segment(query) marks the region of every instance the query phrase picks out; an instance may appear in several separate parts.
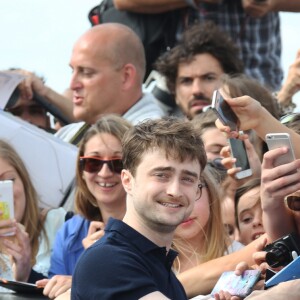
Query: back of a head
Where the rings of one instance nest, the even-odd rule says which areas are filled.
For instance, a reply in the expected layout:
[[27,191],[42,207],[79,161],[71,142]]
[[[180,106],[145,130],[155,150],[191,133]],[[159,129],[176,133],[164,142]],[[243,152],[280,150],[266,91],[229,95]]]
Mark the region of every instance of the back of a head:
[[136,33],[127,26],[117,23],[107,23],[94,26],[87,31],[79,40],[89,38],[94,43],[91,46],[95,47],[98,51],[116,67],[116,69],[122,68],[125,64],[130,64],[134,65],[138,73],[138,81],[142,84],[146,68],[145,53],[143,45]]
[[174,117],[165,117],[165,118],[154,120],[147,120],[138,124],[126,133],[122,141],[123,151],[123,158],[124,168],[128,169],[134,176],[136,171],[136,170],[142,159],[143,154],[154,149],[162,150],[166,155],[166,157],[171,157],[179,161],[183,161],[187,159],[193,160],[195,159],[199,161],[202,171],[206,164],[206,155],[201,137],[190,122]]

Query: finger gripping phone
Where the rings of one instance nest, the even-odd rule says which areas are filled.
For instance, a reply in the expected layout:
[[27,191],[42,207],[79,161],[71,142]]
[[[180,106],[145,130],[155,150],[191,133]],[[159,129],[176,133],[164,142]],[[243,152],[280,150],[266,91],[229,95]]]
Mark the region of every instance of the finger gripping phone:
[[236,179],[242,179],[248,177],[252,175],[252,171],[250,165],[244,141],[237,139],[233,138],[229,138],[228,141],[231,151],[231,156],[236,159],[236,163],[235,161],[234,167],[240,167],[241,169],[242,170],[235,174]]
[[274,162],[274,166],[277,166],[289,163],[295,160],[295,157],[292,144],[290,139],[290,135],[287,133],[270,133],[266,134],[266,139],[265,139],[268,146],[268,149],[271,150],[281,147],[286,147],[290,150],[288,152],[278,157]]
[[260,277],[261,273],[259,270],[247,270],[240,276],[235,275],[234,271],[229,271],[222,273],[222,274],[212,291],[211,294],[214,297],[215,294],[220,292],[221,290],[229,292],[233,296],[237,296],[241,298],[245,298],[246,296],[250,294],[254,286],[258,281]]
[[222,96],[218,90],[215,90],[213,94],[212,102],[212,106],[211,107],[218,117],[222,123],[223,125],[228,126],[230,127],[231,131],[237,131],[237,127],[238,119],[236,115],[232,109],[226,101]]

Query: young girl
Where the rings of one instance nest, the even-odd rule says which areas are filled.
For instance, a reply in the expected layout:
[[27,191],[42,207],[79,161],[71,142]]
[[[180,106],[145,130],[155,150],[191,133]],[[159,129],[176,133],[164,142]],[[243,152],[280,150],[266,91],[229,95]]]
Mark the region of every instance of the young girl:
[[246,245],[258,238],[265,233],[263,225],[263,221],[261,204],[260,195],[260,178],[256,178],[247,182],[236,190],[235,197],[235,214],[236,222],[239,232],[239,240],[242,244]]

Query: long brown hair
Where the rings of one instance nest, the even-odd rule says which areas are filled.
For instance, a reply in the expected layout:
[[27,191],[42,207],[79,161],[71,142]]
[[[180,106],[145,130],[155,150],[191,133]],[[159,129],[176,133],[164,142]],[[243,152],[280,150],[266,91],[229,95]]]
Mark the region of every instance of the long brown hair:
[[39,247],[39,238],[42,231],[47,239],[43,225],[45,217],[44,215],[40,213],[39,204],[39,199],[36,191],[34,187],[29,174],[26,167],[21,158],[14,148],[7,142],[3,140],[0,140],[0,158],[7,162],[11,166],[15,169],[19,176],[23,184],[26,202],[25,210],[22,218],[20,222],[24,227],[29,236],[31,249],[31,265],[33,266],[35,263],[36,257]]
[[87,131],[83,137],[79,146],[79,150],[78,155],[76,169],[76,178],[77,186],[75,196],[75,210],[87,219],[91,221],[97,220],[99,221],[103,221],[101,213],[98,206],[95,198],[92,194],[87,187],[86,183],[83,179],[79,161],[79,157],[84,155],[86,143],[94,136],[98,134],[105,133],[111,134],[121,141],[125,133],[132,125],[126,120],[120,116],[113,114],[110,114],[103,116]]

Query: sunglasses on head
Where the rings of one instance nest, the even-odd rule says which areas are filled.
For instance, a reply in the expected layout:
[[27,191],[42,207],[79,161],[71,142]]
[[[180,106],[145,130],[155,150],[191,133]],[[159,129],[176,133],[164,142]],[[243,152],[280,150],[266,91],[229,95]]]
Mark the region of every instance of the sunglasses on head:
[[292,196],[287,196],[285,199],[285,201],[287,205],[291,210],[296,211],[300,211],[300,196],[296,196],[290,195]]
[[119,159],[103,160],[97,157],[80,157],[79,164],[80,162],[80,169],[87,172],[92,173],[99,173],[105,163],[109,167],[110,171],[115,173],[120,174],[123,168],[123,164],[121,159]]

